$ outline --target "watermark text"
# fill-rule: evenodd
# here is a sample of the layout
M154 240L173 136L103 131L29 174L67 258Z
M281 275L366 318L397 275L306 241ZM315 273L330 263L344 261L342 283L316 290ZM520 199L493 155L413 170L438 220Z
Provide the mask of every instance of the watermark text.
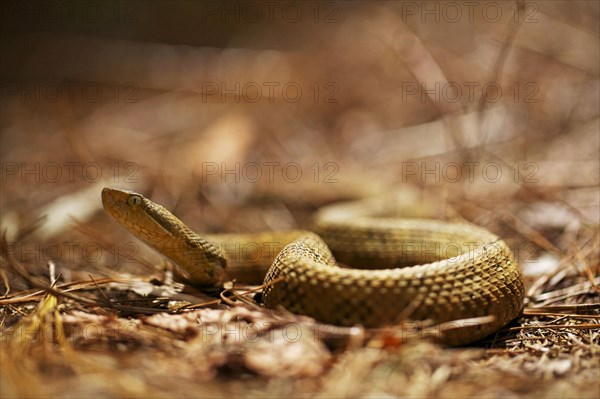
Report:
M106 166L100 164L95 162L89 162L85 163L73 161L65 162L4 162L0 163L0 182L5 183L11 180L17 180L22 183L71 183L83 181L94 183L103 180L107 180L116 183L127 183L132 184L140 182L136 176L139 172L139 165L133 162L116 162Z
M133 82L113 82L109 84L102 84L95 82L65 82L61 81L31 82L22 82L2 81L0 84L0 103L6 103L9 101L17 101L23 104L32 104L66 102L70 104L82 102L85 103L94 103L110 101L116 103L136 103L140 101L137 95L140 86Z
M318 183L338 183L339 179L336 176L339 171L339 165L334 162L327 162L323 163L315 162L311 164L302 164L295 162L287 162L283 163L274 161L267 161L263 162L251 162L243 164L238 162L232 163L202 162L202 182L205 183L212 179L216 179L222 183L239 183L241 182L256 183L260 181L271 183L279 181L289 183L294 183L299 181L304 177L310 176L313 182Z
M535 177L539 170L539 165L534 162L516 162L511 165L507 165L496 162L450 162L446 163L438 162L421 162L403 162L401 170L403 183L416 180L421 183L456 183L462 181L466 181L472 183L481 179L487 183L497 183L508 176L513 182L531 184L538 183L540 180Z

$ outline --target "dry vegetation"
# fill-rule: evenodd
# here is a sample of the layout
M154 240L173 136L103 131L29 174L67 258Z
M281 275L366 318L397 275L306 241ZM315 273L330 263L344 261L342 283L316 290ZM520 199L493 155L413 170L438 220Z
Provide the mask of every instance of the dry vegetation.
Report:
M225 11L221 2L84 3L56 2L43 3L3 3L1 57L2 256L0 260L1 397L297 397L600 397L600 266L599 7L597 2L479 2L472 10L458 1L460 17L444 2L301 2L302 20L298 20L284 2L229 2ZM447 349L413 337L419 333L401 328L370 330L319 325L304 317L264 310L250 287L239 283L225 291L199 289L181 283L178 270L124 231L101 210L100 191L106 184L140 191L173 211L197 231L226 232L307 227L316 208L337 201L398 192L413 212L453 220L466 220L486 227L509 241L522 267L528 294L522 316L490 338L466 348Z

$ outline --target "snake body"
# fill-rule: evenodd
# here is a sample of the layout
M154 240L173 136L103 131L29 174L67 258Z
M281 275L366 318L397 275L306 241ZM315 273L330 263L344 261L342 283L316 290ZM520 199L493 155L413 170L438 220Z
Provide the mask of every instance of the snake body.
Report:
M215 285L227 277L249 282L258 282L264 279L263 301L268 308L283 307L292 312L310 316L322 322L345 326L360 324L366 327L377 327L396 324L405 320L428 320L436 324L455 322L456 328L445 329L439 339L446 344L459 345L480 339L499 329L519 314L523 303L524 290L520 271L506 243L485 229L467 223L454 223L423 219L380 218L370 214L370 210L358 203L326 207L316 214L313 232L300 230L251 234L198 235L166 209L137 193L106 187L102 193L103 206L113 218L132 233L186 270L191 282L200 285ZM468 319L493 315L491 322L469 324ZM337 262L352 266L357 268L341 267Z

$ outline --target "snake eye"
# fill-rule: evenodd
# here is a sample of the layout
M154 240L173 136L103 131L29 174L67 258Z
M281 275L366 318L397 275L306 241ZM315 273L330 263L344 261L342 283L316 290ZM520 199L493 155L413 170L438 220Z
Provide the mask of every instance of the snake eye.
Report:
M133 207L136 206L140 205L142 202L142 198L138 195L130 195L127 200L128 204Z

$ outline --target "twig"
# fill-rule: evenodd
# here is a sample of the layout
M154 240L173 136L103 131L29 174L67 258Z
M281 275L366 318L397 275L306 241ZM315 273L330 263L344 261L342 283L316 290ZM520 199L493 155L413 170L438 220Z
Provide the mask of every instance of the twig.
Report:
M586 323L587 324L569 325L531 325L512 327L508 328L508 331L517 331L529 329L596 329L600 330L600 324Z
M113 308L112 304L113 305L109 298L108 297L105 293L103 289L100 287L91 274L88 273L88 275L90 279L99 291L104 298L109 307Z

